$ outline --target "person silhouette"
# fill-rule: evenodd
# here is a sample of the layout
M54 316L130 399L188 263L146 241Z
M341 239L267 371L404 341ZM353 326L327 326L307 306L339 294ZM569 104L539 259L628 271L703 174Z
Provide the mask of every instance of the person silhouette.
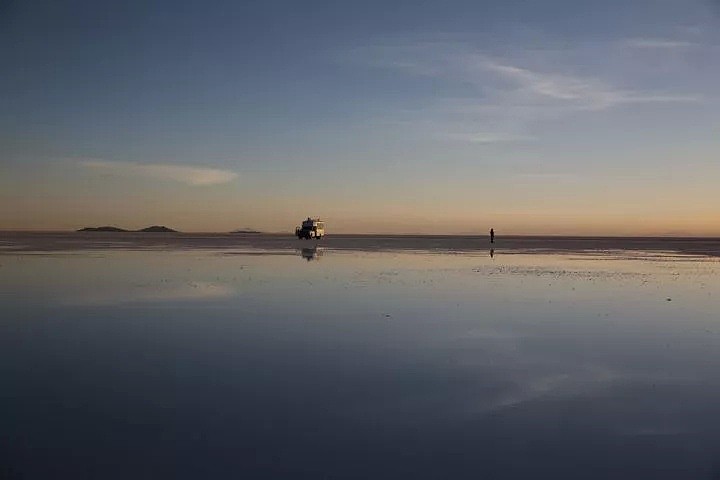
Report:
M494 233L494 229L491 228L490 231L490 243L494 243L494 239L495 235Z

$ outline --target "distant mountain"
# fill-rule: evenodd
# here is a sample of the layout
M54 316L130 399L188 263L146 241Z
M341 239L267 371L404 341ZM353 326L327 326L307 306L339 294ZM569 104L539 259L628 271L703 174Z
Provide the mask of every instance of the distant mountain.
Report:
M137 231L139 232L154 233L177 233L177 231L167 227L163 226L159 226L155 225L157 226L151 226Z
M230 232L230 233L235 234L259 234L263 232L247 228L242 228Z
M116 227L110 226L103 226L99 227L87 227L77 230L79 232L128 232L128 230Z
M133 231L111 226L103 226L101 227L87 227L77 230L79 232L131 232L154 233L173 233L177 231L164 226L152 226L139 230Z

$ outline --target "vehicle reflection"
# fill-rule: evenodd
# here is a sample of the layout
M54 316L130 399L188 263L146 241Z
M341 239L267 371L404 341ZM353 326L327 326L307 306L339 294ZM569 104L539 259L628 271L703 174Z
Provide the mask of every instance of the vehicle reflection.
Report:
M316 247L310 248L302 248L300 251L300 255L307 261L319 260L323 253L323 249Z

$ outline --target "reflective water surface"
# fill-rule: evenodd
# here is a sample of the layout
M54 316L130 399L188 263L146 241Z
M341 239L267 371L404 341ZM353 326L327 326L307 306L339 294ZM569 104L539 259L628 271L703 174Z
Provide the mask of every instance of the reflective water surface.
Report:
M144 251L106 250L0 254L0 478L318 478L659 479L720 478L720 263L715 259L667 254L617 251L600 254L529 255L482 252L446 254L336 251L308 247L290 251Z

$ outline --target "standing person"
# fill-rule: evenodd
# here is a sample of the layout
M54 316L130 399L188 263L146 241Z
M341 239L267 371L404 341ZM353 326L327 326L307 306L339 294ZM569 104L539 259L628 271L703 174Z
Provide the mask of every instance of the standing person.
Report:
M490 230L490 243L494 243L494 239L495 233L494 235L494 230L492 227Z

